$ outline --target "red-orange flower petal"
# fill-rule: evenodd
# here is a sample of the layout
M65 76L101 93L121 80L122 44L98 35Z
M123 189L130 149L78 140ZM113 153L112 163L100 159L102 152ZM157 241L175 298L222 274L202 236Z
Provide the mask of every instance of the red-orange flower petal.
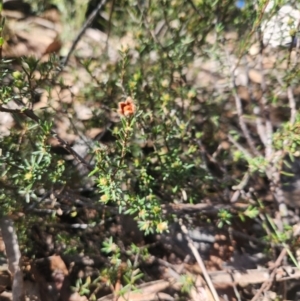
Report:
M119 107L118 111L120 115L127 117L131 116L136 112L136 108L131 97L127 97L127 99L123 102L119 102L118 107L119 105Z

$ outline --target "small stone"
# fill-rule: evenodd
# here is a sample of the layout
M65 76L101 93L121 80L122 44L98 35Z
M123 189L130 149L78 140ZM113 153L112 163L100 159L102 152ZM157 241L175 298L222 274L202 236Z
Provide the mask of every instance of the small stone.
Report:
M91 109L86 106L81 104L78 104L74 106L75 111L78 119L84 121L84 120L88 120L92 118L93 114Z

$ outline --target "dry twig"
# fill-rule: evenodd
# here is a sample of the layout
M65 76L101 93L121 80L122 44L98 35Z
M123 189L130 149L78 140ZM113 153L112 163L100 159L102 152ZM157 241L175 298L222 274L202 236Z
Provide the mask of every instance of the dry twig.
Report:
M270 286L271 286L273 281L274 281L276 275L277 269L281 264L282 260L283 260L287 253L287 250L285 249L284 248L281 252L274 265L272 268L273 270L268 280L267 280L262 284L261 288L257 291L255 295L251 300L252 301L257 301L259 298L262 292L265 291L269 290Z
M67 65L71 55L75 49L78 43L88 27L93 21L101 9L105 4L107 0L102 0L97 6L91 13L88 17L86 21L81 28L73 42L71 47L67 55L63 61L61 65L61 67L56 77L60 74L66 65Z
M8 262L8 268L11 274L13 279L12 288L12 301L20 301L24 300L23 285L23 275L20 264L21 264L21 255L17 237L12 219L8 217L2 217L0 220L0 225L2 236L5 246L6 253Z
M207 271L203 261L198 251L188 233L188 231L186 227L183 223L181 219L180 219L179 223L184 234L188 242L188 245L192 252L199 266L205 280L208 286L215 301L220 301L219 297L214 287L210 277Z
M231 79L231 83L233 94L235 100L235 104L237 112L240 127L245 138L253 154L257 155L255 156L259 156L261 155L257 149L256 148L254 141L251 136L248 128L245 122L243 112L242 102L240 97L237 92L237 87L235 79L234 72L237 67L237 63L234 67L233 61L232 63L228 52L224 47L225 54L227 59L229 63L230 75Z
M58 135L54 130L51 130L51 132L52 136L56 138L59 142L61 146L65 149L79 162L85 165L89 170L93 170L93 166L87 162L70 146L68 142L67 142L59 136ZM8 113L24 115L28 117L34 121L39 124L40 120L40 119L33 111L33 110L27 108L23 109L11 109L4 107L0 104L0 112L8 112Z

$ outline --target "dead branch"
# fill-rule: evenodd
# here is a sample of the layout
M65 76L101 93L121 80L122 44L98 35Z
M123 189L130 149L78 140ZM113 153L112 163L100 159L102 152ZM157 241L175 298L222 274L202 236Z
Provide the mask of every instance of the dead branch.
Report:
M13 279L12 288L12 301L21 301L25 300L23 292L23 274L20 266L21 256L17 237L12 219L8 217L2 217L0 220L0 226L2 234L3 241L4 241L8 264L8 268L11 274Z
M215 301L220 301L219 297L214 287L210 277L207 271L203 261L197 249L194 245L193 241L190 237L187 229L183 223L181 219L179 222L182 230L185 235L188 242L188 245L192 252L202 272L204 278L206 282Z
M68 63L69 60L71 55L75 49L78 43L88 27L93 21L103 6L105 5L106 1L107 0L102 0L97 6L91 13L88 17L86 21L83 25L72 44L72 45L67 55L63 61L59 71L56 75L56 77L57 77Z
M51 130L51 132L52 136L56 138L59 142L61 146L65 149L80 163L85 165L90 171L93 170L93 166L87 162L70 146L68 142L67 142L63 139L53 130ZM5 112L9 113L16 114L24 115L37 123L41 122L40 121L40 119L33 111L33 110L27 108L17 109L11 109L4 107L0 104L0 112Z

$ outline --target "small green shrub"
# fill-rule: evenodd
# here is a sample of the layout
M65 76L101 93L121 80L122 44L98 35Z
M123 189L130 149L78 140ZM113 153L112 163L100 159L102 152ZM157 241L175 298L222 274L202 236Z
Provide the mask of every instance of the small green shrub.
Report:
M276 215L274 211L270 214L263 205L266 194L273 195L279 211L280 203L277 192L281 189L280 175L290 173L281 170L285 157L299 157L299 115L290 93L296 93L294 88L299 84L298 61L293 59L291 46L279 51L263 46L260 27L263 21L272 16L285 1L279 1L270 14L265 13L267 1L258 1L257 7L249 0L242 10L238 10L233 0L219 1L119 1L112 10L110 39L122 38L125 42L107 47L108 51L98 58L78 59L76 68L66 67L67 72L84 83L72 101L93 106L93 117L79 124L71 104L61 103L58 109L51 106L51 96L47 107L32 111L39 88L51 92L58 85L62 91L70 89L57 74L60 63L54 56L46 63L30 57L14 61L1 58L0 88L0 111L12 113L15 125L7 136L1 136L0 175L0 203L2 216L23 212L25 216L24 225L28 227L37 219L34 208L51 210L44 222L51 220L59 224L58 208L44 202L47 193L67 189L78 192L88 186L93 188L89 204L98 211L95 219L89 218L88 224L99 225L102 212L105 219L118 214L131 214L144 234L165 232L180 216L192 226L213 224L224 229L235 227L236 221L259 223L261 227L260 238L268 233L270 240L284 247L292 238L276 227L272 221ZM107 236L101 251L109 255L111 263L98 280L117 281L120 266L126 261L128 270L123 270L124 292L135 286L141 276L137 263L133 263L129 253L122 254L119 241ZM63 116L72 121L67 132L78 136L95 127L104 129L110 138L88 142L90 161L78 154L69 143L59 136L57 123ZM82 172L64 156L54 152L51 142L54 137L59 145L72 155L74 161L79 161L89 172ZM119 55L117 61L109 60L110 47L117 47ZM88 284L77 282L77 289L89 295ZM193 283L192 279L186 279L182 290L189 291ZM289 111L288 117L281 113L279 122L275 120L274 113ZM77 252L76 248L70 242L64 252ZM76 216L77 212L69 202L67 211ZM250 70L259 75L260 81L250 77ZM84 70L86 78L80 77L77 69ZM199 204L207 205L201 213L197 208ZM71 242L63 233L58 239ZM273 65L269 69L263 64L264 60ZM219 210L204 211L218 205ZM16 109L10 108L11 102L18 105ZM235 202L247 204L243 206L234 206Z

